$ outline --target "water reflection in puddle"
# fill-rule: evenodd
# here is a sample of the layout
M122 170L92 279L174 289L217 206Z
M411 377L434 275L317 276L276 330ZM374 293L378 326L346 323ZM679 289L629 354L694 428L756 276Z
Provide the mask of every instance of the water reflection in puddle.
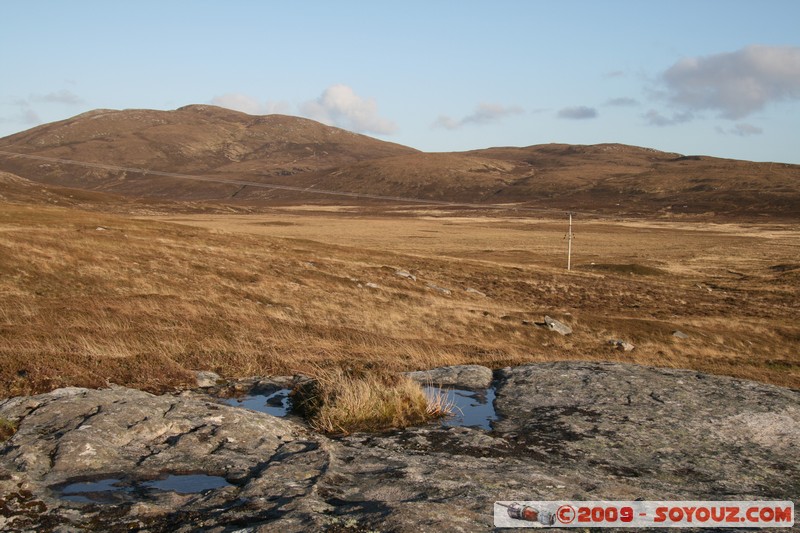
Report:
M115 478L109 478L96 481L78 482L70 484L61 489L61 498L68 501L83 503L91 503L95 502L106 503L111 503L116 499L111 496L121 492L128 493L132 491L131 487L125 485L122 480Z
M285 417L291 409L290 389L281 389L268 395L250 395L239 398L229 398L222 400L228 405L236 407L240 407L281 417Z
M489 388L484 391L477 391L427 386L424 391L430 397L440 394L445 394L447 403L453 405L453 414L442 421L444 426L467 427L477 427L482 429L491 430L491 423L497 419L494 406L495 394L495 388Z
M171 475L165 478L144 482L141 486L151 489L162 491L170 491L183 494L204 492L208 490L216 489L231 485L222 477L218 476L211 476L203 474L196 474L194 475Z
M170 475L162 479L126 482L118 478L109 478L93 481L78 482L67 485L60 490L60 497L65 500L80 503L118 503L132 500L135 496L144 497L154 492L173 492L185 494L201 493L231 485L223 477L199 474L189 475Z

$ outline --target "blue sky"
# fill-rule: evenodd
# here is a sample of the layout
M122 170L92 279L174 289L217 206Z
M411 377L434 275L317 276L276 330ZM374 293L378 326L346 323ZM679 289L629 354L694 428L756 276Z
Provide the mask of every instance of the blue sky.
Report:
M447 151L556 142L579 144L618 142L677 152L762 161L800 162L800 2L795 0L589 1L327 1L323 2L211 1L126 2L3 0L0 39L0 136L97 108L138 108L171 109L193 103L214 103L257 114L276 112L307 117L427 151Z

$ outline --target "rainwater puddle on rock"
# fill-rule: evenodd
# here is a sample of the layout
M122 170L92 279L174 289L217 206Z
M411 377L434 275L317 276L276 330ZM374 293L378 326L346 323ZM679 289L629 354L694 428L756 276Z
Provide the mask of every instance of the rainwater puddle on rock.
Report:
M291 398L289 397L290 389L281 389L268 395L250 395L239 398L227 398L223 400L228 406L240 407L281 417L285 417L291 409Z
M112 497L119 493L128 493L132 491L131 487L125 485L122 480L115 478L109 478L97 481L78 482L67 485L61 489L61 498L68 501L83 503L112 503L116 498Z
M158 479L149 481L142 483L142 486L148 489L163 491L170 491L183 494L198 493L231 485L222 476L213 476L202 474L195 474L193 475L171 475L163 479Z
M453 414L443 419L442 425L457 427L477 427L482 429L491 430L491 423L497 419L494 406L495 394L494 387L481 391L476 391L428 386L424 388L426 394L430 397L435 397L440 394L445 395L445 402L453 406Z
M127 482L117 478L108 478L95 481L76 482L65 486L60 490L60 497L67 501L79 503L98 503L107 504L120 503L146 497L155 492L174 492L184 494L201 493L231 485L223 477L200 474L170 475L162 479Z

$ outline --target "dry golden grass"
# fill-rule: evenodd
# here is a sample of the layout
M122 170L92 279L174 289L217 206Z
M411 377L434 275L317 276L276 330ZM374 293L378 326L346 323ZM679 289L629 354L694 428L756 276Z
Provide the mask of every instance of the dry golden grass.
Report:
M405 371L459 363L473 363L496 367L527 362L572 359L625 361L699 370L800 387L800 340L797 257L798 225L736 225L588 222L579 224L573 272L563 270L564 222L439 213L286 210L267 215L180 218L184 225L62 208L5 203L0 207L0 396L28 394L67 385L100 387L114 382L157 392L193 384L193 370L213 370L228 378L307 371L316 367ZM565 338L535 325L546 314L570 323L576 332ZM638 347L624 354L608 347L609 338L624 338ZM397 268L417 274L417 283L394 275ZM425 286L429 283L452 290L449 296ZM691 336L685 341L671 336L678 328ZM465 291L468 287L486 293L486 298Z
M451 414L452 408L443 395L428 397L419 384L404 376L377 371L354 375L339 368L327 369L318 369L314 372L313 381L294 393L294 407L308 418L313 428L329 434L349 434L356 431L378 431L391 428L401 428L419 424Z

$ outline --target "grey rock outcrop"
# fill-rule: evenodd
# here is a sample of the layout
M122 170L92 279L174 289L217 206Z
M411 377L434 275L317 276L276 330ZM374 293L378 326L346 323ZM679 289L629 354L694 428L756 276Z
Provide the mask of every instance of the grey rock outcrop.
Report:
M300 419L285 419L216 404L207 395L157 396L122 388L105 390L63 389L38 396L0 402L0 416L19 422L19 432L0 448L0 529L44 530L107 529L231 531L246 524L249 531L368 530L415 532L422 530L475 531L491 530L493 500L771 499L790 500L800 493L800 391L690 371L607 363L556 362L501 369L495 375L497 417L493 431L436 424L379 434L357 434L334 440L309 432ZM73 481L108 478L149 479L165 474L200 473L224 477L228 486L191 495L167 491L126 495L115 505L73 502L59 498L59 488ZM445 370L457 387L479 382L460 378L460 374L491 374L490 370Z
M125 528L152 528L156 530L190 530L181 524L223 524L241 521L262 521L292 507L299 512L319 477L327 470L329 457L320 440L299 425L280 418L225 406L200 398L159 396L124 388L94 390L67 388L43 395L9 400L0 405L1 416L22 421L17 432L1 451L0 470L10 473L0 479L0 530L46 529L55 524L64 529L118 530ZM107 479L150 480L172 474L201 474L223 477L231 486L199 494L155 491L145 496L120 494L114 505L72 503L59 498L60 488L77 482Z
M800 452L800 392L748 381L699 373L695 371L652 368L610 363L545 363L508 369L499 372L503 387L498 387L496 408L501 417L494 427L499 434L514 432L529 454L537 455L563 471L581 469L600 485L610 483L620 490L646 498L699 499L712 495L758 499L769 494L782 494L787 497L800 488L800 468L789 459ZM514 417L501 416L513 410ZM533 388L533 394L520 394Z

